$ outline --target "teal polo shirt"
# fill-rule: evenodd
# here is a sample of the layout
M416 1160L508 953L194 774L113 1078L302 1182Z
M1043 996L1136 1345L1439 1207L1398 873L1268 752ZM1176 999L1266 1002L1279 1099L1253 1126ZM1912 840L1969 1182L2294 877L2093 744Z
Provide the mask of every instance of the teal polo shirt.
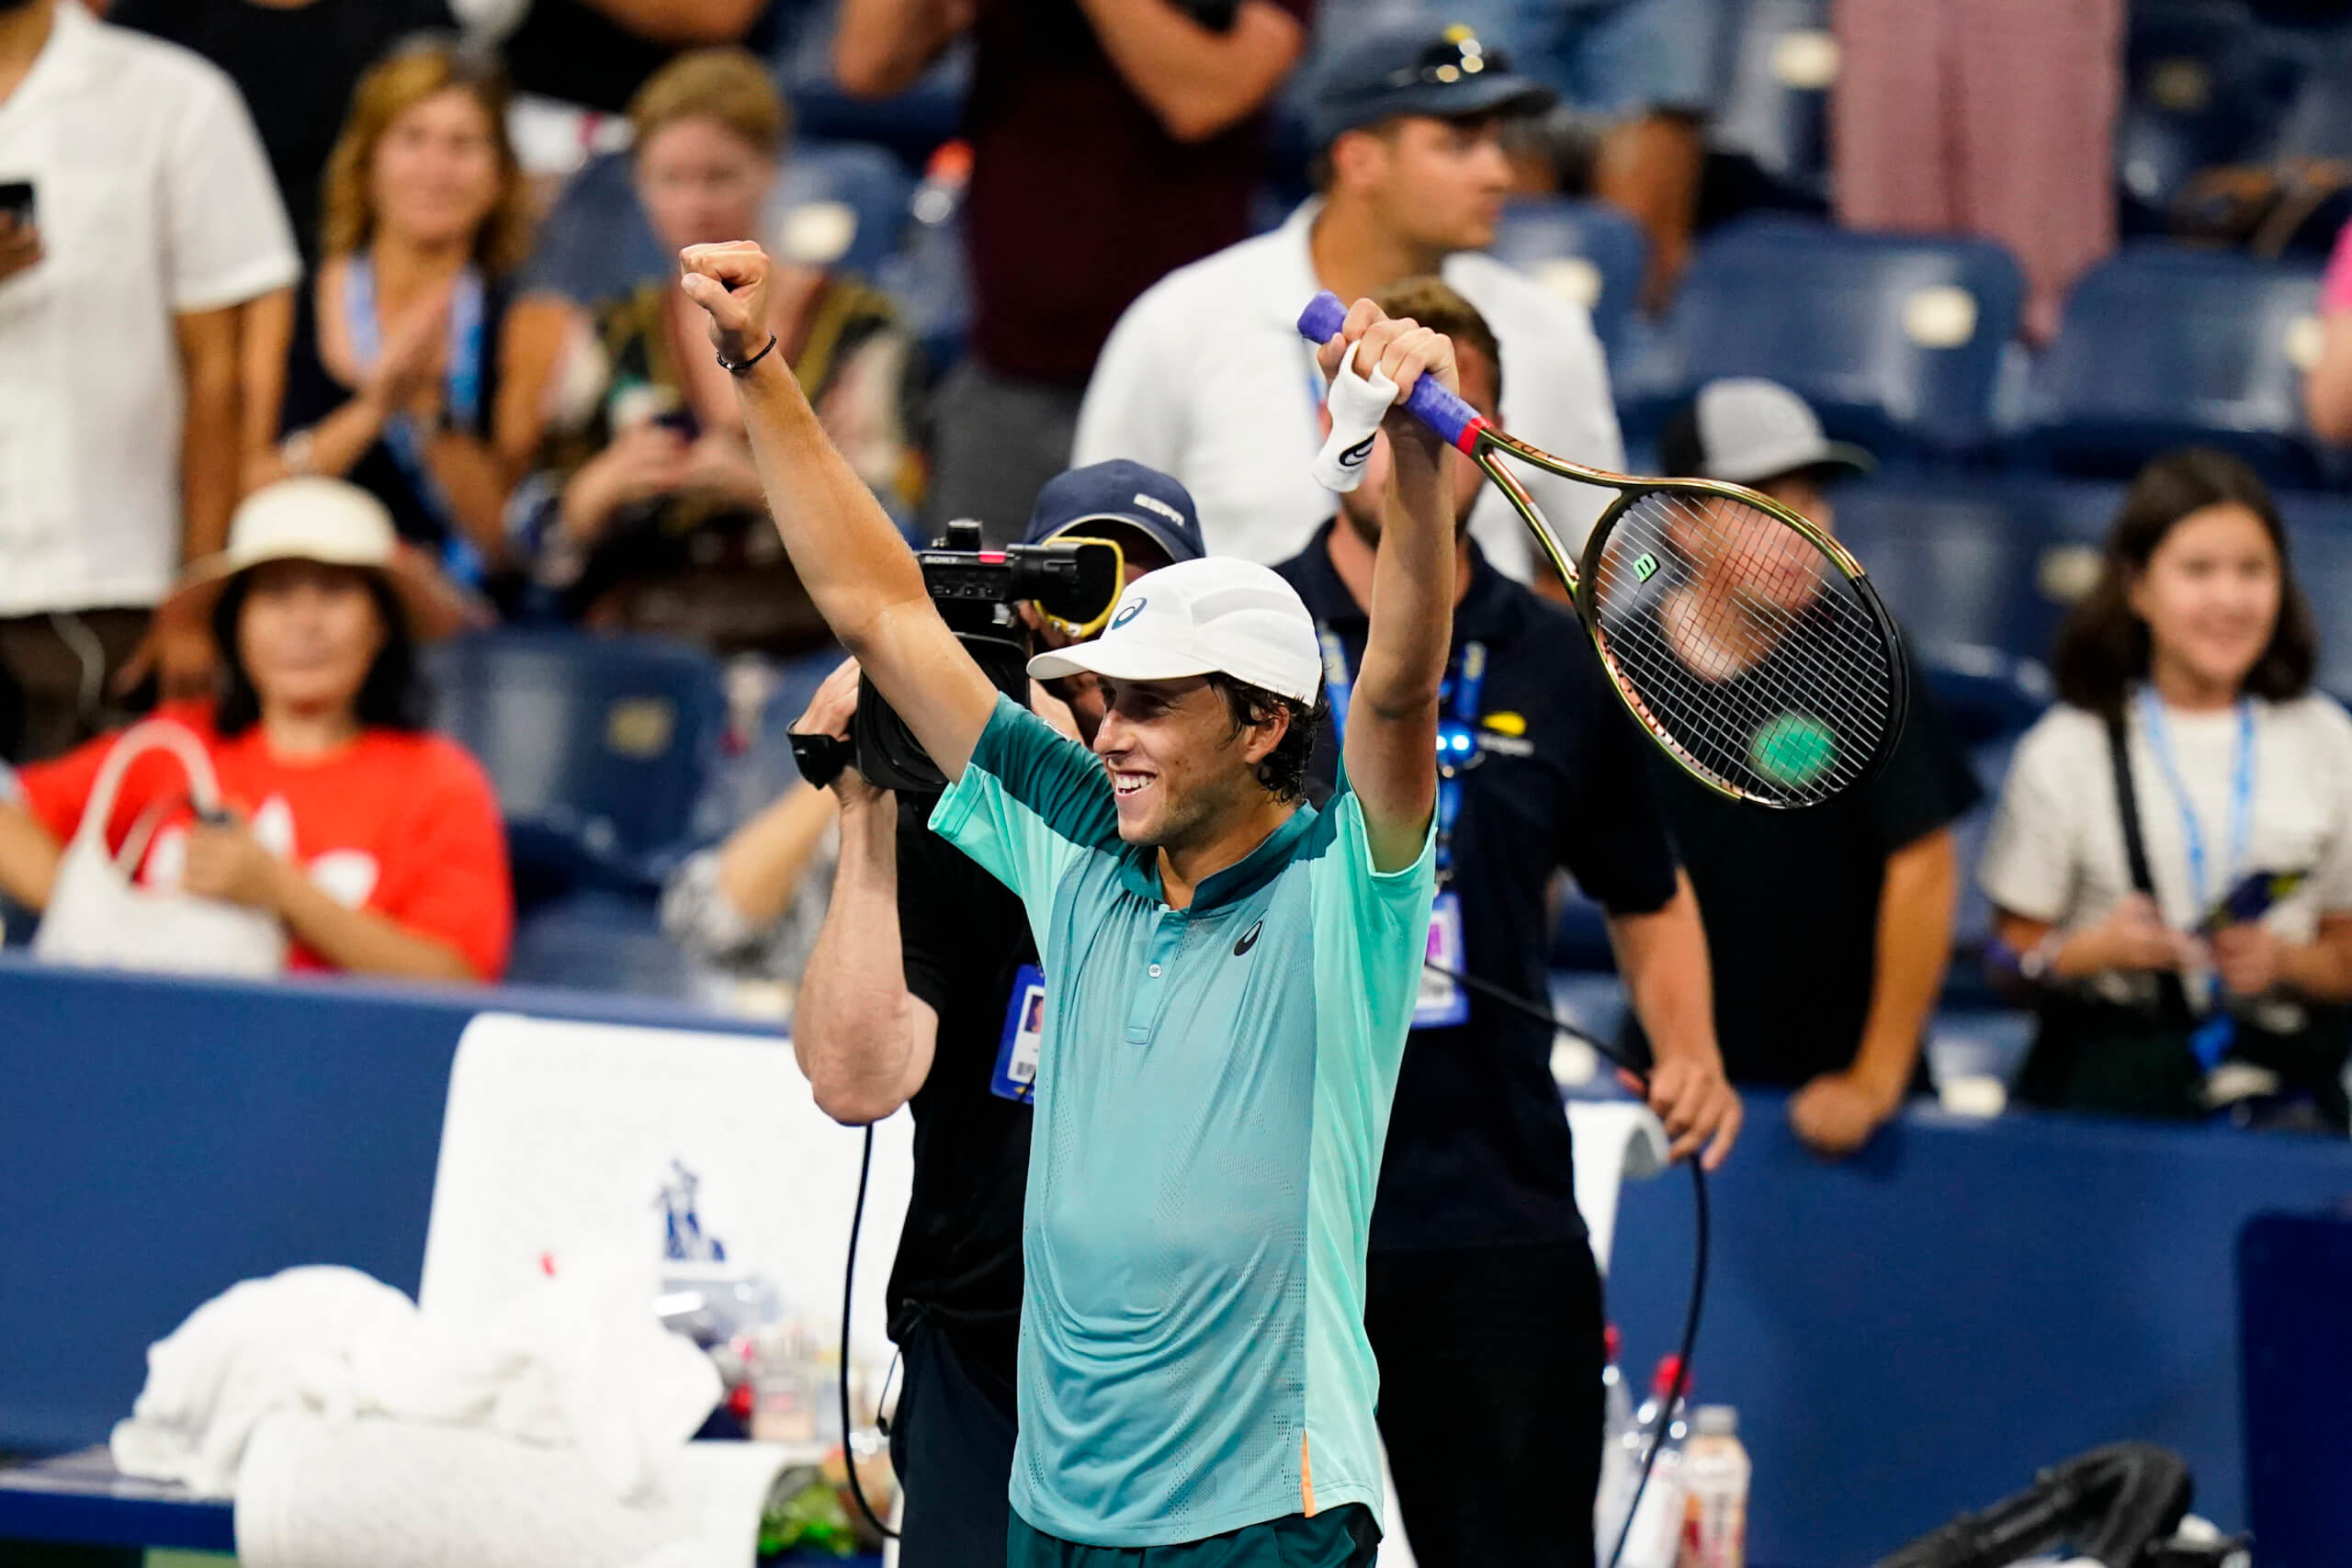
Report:
M1242 862L1202 882L1187 910L1160 900L1155 852L1119 840L1111 782L1097 757L1001 697L963 775L938 803L931 825L1023 899L1048 982L1028 1174L1012 1507L1035 1529L1085 1545L1165 1546L1351 1502L1382 1509L1374 1360L1363 1325L1364 1255L1382 1146L1424 955L1434 884L1431 844L1404 870L1375 872L1360 805L1344 779L1324 809L1303 806Z

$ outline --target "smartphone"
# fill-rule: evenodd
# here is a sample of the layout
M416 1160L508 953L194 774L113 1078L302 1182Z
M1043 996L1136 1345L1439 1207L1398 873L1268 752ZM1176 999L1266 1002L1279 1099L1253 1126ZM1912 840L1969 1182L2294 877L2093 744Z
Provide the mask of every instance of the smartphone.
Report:
M0 215L5 217L17 229L31 228L37 221L37 209L35 186L30 181L0 181Z
M2209 935L2233 924L2248 923L2261 919L2273 908L2300 890L2311 873L2301 870L2282 872L2260 870L2246 873L2204 918L2199 929Z

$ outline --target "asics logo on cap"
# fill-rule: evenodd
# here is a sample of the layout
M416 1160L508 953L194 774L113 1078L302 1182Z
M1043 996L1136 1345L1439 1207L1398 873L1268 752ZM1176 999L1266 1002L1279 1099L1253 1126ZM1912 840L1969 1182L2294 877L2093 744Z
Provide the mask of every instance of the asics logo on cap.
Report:
M1376 436L1367 436L1362 441L1347 448L1340 453L1338 459L1341 466L1347 468L1360 467L1367 458Z
M1137 597L1120 608L1108 625L1114 629L1130 622L1144 609L1148 601L1142 597Z
M1138 491L1133 498L1133 504L1161 516L1181 527L1184 525L1185 520L1182 515L1176 508L1155 497Z

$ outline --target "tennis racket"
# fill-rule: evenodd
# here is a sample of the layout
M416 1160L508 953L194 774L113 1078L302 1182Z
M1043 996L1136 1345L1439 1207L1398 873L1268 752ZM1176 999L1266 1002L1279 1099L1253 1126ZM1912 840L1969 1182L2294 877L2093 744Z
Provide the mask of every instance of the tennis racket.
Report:
M1500 432L1432 377L1420 378L1404 407L1479 465L1518 513L1566 584L1612 685L1636 721L1679 767L1719 794L1774 809L1815 806L1865 782L1883 765L1901 731L1908 701L1907 666L1897 628L1860 563L1833 538L1796 512L1742 486L1712 480L1628 477L1567 462ZM1569 553L1504 458L1619 493L1595 524L1577 562ZM1321 344L1340 332L1346 308L1327 291L1312 299L1297 321L1302 336Z

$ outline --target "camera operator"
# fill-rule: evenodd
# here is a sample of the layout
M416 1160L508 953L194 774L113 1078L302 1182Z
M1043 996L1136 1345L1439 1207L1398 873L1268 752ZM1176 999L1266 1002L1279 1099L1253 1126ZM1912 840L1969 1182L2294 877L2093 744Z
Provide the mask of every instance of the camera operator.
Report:
M1036 950L1018 898L927 827L935 797L897 797L866 783L853 765L838 774L842 846L831 901L803 978L793 1031L794 1048L823 1110L846 1124L873 1122L909 1104L915 1121L913 1185L888 1293L891 1334L904 1356L904 1381L891 1429L892 1459L906 1495L899 1553L902 1568L1001 1562L1015 1430L1014 1377L1022 1286L1021 1232L1039 1010L1044 1001ZM1024 542L1077 535L1121 545L1128 578L1203 554L1192 498L1174 479L1127 461L1110 461L1059 475L1042 490ZM795 731L847 738L857 691L856 665L846 661L818 693ZM1079 737L1091 745L1102 715L1099 690L1083 676L1057 682ZM1060 647L1071 640L1023 604L1036 648ZM899 903L900 882L918 895Z

